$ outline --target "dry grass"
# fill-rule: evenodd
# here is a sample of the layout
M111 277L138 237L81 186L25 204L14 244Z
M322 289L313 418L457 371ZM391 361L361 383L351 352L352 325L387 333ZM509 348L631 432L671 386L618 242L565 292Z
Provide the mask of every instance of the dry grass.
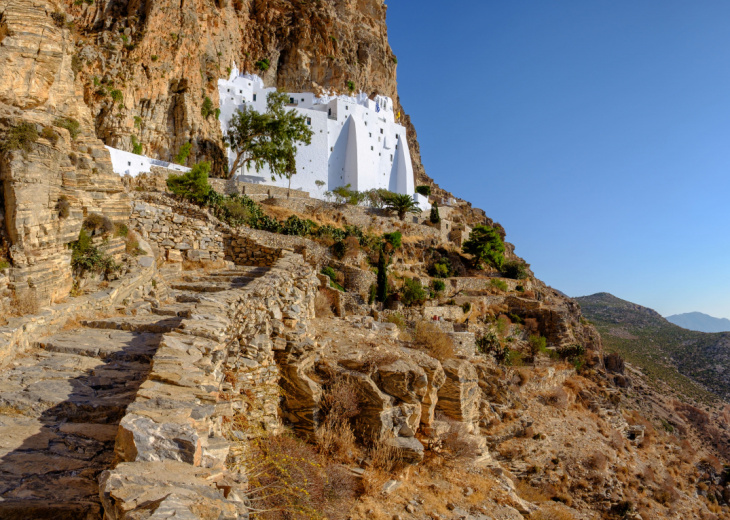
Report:
M319 290L315 298L315 313L317 318L329 318L334 316L333 308L334 304L334 296L328 289Z
M15 406L5 404L0 406L0 415L17 416L24 415L25 412L21 409Z
M427 321L422 321L417 323L413 336L413 341L416 347L427 352L431 356L442 362L455 357L456 354L454 348L453 340L436 325Z
M558 504L548 504L542 506L536 511L530 515L530 520L576 520L576 518L565 506Z
M23 289L17 289L12 293L9 309L7 309L12 316L23 316L38 313L41 307L41 302L36 289L30 288Z
M387 438L381 438L372 441L368 451L369 469L365 476L363 481L364 491L365 495L376 496L380 494L384 484L393 477L395 473L402 469L402 456L399 449L387 443Z
M332 459L346 463L352 462L360 453L351 424L352 419L357 416L360 410L360 395L352 380L342 376L335 376L326 386L319 404L324 418L316 432L316 442L320 453Z
M601 452L597 451L585 458L583 462L584 466L590 469L597 471L603 471L606 469L608 462L606 455Z
M568 395L566 391L561 387L557 387L553 389L543 393L539 396L540 400L545 404L559 409L566 409L568 405Z
M480 451L478 446L474 439L468 433L464 424L453 420L448 420L450 428L448 432L443 439L443 446L448 451L447 458L458 460L474 459L479 456Z
M80 315L77 315L70 318L68 318L60 330L63 331L67 331L74 330L82 328L81 319Z

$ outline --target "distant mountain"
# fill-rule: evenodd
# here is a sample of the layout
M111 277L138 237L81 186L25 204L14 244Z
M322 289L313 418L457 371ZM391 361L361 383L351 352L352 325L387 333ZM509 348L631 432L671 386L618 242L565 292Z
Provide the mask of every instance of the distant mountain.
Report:
M699 312L692 312L667 316L666 318L669 322L689 330L711 333L720 332L725 332L730 331L730 320L725 318L718 318Z
M669 322L654 310L620 299L608 293L598 293L594 295L574 298L580 304L584 316L594 324L601 334L604 345L608 351L618 352L630 362L640 367L655 381L668 384L678 391L690 397L708 400L707 390L726 400L730 398L730 332L720 333L707 333L688 330Z

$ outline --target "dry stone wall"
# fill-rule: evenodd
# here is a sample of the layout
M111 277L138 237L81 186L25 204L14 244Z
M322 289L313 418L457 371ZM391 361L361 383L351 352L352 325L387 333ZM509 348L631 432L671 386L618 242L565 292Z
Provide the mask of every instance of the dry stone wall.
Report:
M226 431L224 424L237 414L245 415L251 431L278 429L279 374L273 352L307 336L307 321L314 316L314 300L319 282L312 268L305 263L300 255L286 254L269 269L244 287L204 295L187 310L179 328L165 334L154 357L149 379L142 385L120 424L115 449L120 465L100 475L100 491L107 518L114 520L148 518L145 507L154 500L170 515L182 518L241 518L247 515L244 499L245 476L227 471L225 464L231 448L230 439L243 434Z

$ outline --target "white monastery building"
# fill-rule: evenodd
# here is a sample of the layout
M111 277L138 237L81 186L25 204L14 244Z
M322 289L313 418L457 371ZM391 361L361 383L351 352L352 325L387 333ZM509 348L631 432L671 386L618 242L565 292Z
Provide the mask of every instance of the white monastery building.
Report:
M414 174L404 126L396 123L392 99L384 96L375 96L371 100L364 92L354 96L316 96L312 93L289 93L291 109L304 116L313 133L310 145L299 144L296 158L297 172L291 179L291 188L306 191L314 198L325 199L325 193L338 187L350 185L350 189L362 192L373 189L385 189L396 193L411 195L423 211L431 209L427 197L415 193ZM258 75L241 74L234 66L229 79L218 80L220 103L220 121L223 133L227 131L228 123L235 112L246 106L265 113L268 94L277 88L264 86L263 81ZM115 173L134 176L149 171L152 165L180 171L189 171L186 167L108 147ZM239 181L284 187L288 187L288 179L273 177L267 165L260 170L239 168L235 175ZM228 149L229 168L235 160L235 152Z
M414 175L404 126L396 123L392 99L384 96L374 96L374 100L362 93L357 96L316 96L312 93L289 93L290 106L305 118L313 133L310 145L299 144L296 158L297 172L291 179L291 188L309 192L315 198L324 198L324 193L349 184L351 190L362 191L381 189L413 196L423 210L431 209L427 197L415 194ZM227 125L235 111L247 106L261 112L266 110L267 94L277 89L264 87L263 80L257 75L241 74L234 66L229 79L218 80L222 132L227 132ZM239 168L235 174L240 181L287 187L289 179L274 177L265 165L261 170ZM229 166L234 162L235 152L228 150ZM318 187L317 181L324 183Z

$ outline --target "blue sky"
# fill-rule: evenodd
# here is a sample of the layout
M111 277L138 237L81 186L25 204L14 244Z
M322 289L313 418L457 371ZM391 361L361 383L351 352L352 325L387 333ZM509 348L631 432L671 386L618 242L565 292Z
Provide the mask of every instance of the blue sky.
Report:
M509 239L541 280L575 297L603 291L655 309L663 315L694 311L730 318L730 38L728 1L625 1L463 0L459 2L392 0L388 2L389 41L397 57L400 100L415 124L427 173L446 189L480 207L505 227Z

